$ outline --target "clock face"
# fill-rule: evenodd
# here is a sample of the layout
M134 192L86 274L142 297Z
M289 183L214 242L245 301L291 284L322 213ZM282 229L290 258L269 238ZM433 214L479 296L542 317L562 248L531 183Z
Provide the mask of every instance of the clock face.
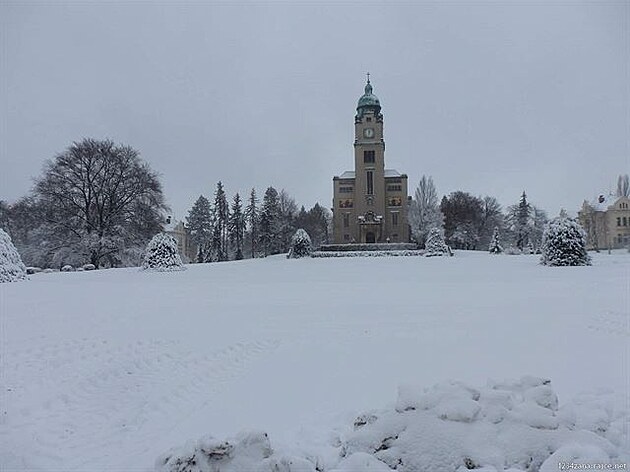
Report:
M371 138L374 136L374 132L373 128L368 128L364 129L364 136L367 138Z

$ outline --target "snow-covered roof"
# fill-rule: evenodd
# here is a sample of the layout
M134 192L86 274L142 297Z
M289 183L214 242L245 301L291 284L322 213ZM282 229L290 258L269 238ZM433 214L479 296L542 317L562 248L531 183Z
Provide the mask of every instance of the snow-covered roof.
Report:
M401 175L397 170L393 169L385 169L384 173L384 177L401 177Z
M355 172L353 171L344 171L339 177L342 179L354 179L355 177Z
M607 211L609 206L613 205L620 197L613 194L602 194L588 202L591 207L596 211Z

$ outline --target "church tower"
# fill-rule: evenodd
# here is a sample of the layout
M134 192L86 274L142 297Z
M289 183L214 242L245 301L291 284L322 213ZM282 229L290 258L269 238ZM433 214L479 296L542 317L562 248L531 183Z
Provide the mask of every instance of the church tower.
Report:
M372 243L409 242L409 229L407 221L407 176L392 169L385 169L384 153L385 147L383 128L383 117L379 100L375 95L368 75L363 95L359 98L355 120L354 159L354 171L347 171L333 179L334 194L333 203L333 234L335 243Z

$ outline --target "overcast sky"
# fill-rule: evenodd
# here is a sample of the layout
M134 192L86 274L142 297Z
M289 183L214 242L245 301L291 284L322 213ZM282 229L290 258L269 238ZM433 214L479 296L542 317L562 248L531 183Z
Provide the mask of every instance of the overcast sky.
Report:
M183 218L199 194L211 196L218 180L222 180L230 197L237 191L246 194L255 186L261 195L268 185L286 189L300 204L332 206L332 177L353 167L353 116L369 70L385 118L386 166L409 175L411 194L422 174L433 175L440 196L456 190L497 197L504 206L515 203L524 189L532 202L554 215L563 207L575 214L583 200L614 188L617 175L630 172L630 2L410 2L282 2L240 3L224 2L65 2L10 3L0 0L0 198L11 202L25 195L47 159L84 137L107 138L133 146L162 177L166 197L176 217Z

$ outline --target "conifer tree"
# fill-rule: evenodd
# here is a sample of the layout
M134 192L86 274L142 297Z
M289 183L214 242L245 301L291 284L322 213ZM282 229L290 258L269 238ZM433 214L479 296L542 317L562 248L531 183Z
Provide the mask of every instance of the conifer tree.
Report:
M26 268L22 261L22 260L9 235L4 230L0 229L0 283L19 281L20 280L26 279Z
M179 254L176 240L171 236L165 233L159 233L152 238L147 246L142 267L143 270L162 271L176 271L185 270L181 258Z
M288 258L297 258L310 257L312 250L312 243L310 238L308 234L304 229L301 228L296 231L291 240L291 246L287 255Z
M219 181L215 192L214 211L214 224L212 240L212 245L214 260L219 261L226 261L228 258L228 221L229 213L228 204L224 189L221 181Z
M251 257L255 259L257 252L257 246L259 235L259 217L258 200L255 189L252 188L248 204L245 210L245 220L249 228L249 233L251 249Z
M549 266L583 266L592 264L586 249L586 234L580 225L574 220L565 216L559 216L550 222L544 232L543 237L541 264Z
M429 230L425 246L426 251L425 256L440 256L445 255L450 253L449 249L445 242L444 237L443 231L439 227L434 227Z
M235 259L239 260L243 259L243 246L245 226L245 218L243 214L241 199L239 193L236 193L233 200L231 211L229 217L229 238L235 250Z
M495 226L493 234L489 247L489 252L492 254L500 254L504 251L500 243L499 232L499 228Z
M192 242L197 246L197 262L203 262L205 259L205 251L207 250L212 237L213 226L212 223L212 209L210 203L206 197L200 195L189 212L187 218L187 224L191 237Z
M259 240L265 256L279 253L281 249L280 232L280 213L278 192L271 186L266 191L263 200L262 208L260 213Z
M530 222L530 218L532 210L531 205L528 203L525 191L523 191L521 198L517 206L511 207L511 217L516 240L516 245L519 250L523 251L528 244L531 230Z

